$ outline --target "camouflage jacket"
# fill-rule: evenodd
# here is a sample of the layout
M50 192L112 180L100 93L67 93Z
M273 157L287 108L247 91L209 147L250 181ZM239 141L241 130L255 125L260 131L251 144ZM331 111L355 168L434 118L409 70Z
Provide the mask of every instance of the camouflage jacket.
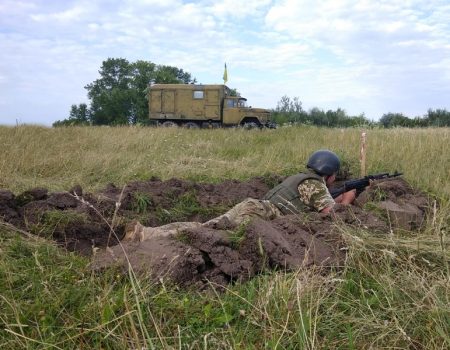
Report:
M319 212L326 208L330 206L334 206L335 202L330 193L326 185L324 180L320 181L313 179L307 179L298 186L299 198L310 210Z
M273 204L284 214L294 214L306 211L320 211L329 206L333 206L335 202L330 194L323 178L315 173L310 172L306 172L295 175L289 177L265 195L264 199L268 200Z

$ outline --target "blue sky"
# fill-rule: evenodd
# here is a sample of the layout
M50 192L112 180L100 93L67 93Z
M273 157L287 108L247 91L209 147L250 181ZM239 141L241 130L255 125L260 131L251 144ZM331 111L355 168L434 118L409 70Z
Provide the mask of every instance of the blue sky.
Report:
M274 108L282 96L299 97L305 110L316 106L323 109L343 108L351 115L363 113L369 118L377 120L386 112L401 112L411 117L425 114L428 108L450 108L450 0L419 0L386 1L352 0L314 1L301 0L193 1L171 0L131 0L117 1L95 0L32 0L26 1L0 0L0 124L31 123L49 125L56 120L67 118L71 104L88 102L84 86L97 78L101 62L109 57L151 61L158 64L173 65L188 71L201 83L222 83L224 61L228 67L228 86L237 89L255 107Z

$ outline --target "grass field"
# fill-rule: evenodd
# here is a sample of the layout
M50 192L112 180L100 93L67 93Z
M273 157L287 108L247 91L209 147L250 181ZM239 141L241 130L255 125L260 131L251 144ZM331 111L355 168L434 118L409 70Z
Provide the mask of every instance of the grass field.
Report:
M425 229L420 232L379 237L368 232L341 230L350 247L346 264L325 276L306 268L290 273L269 271L248 283L230 286L224 293L213 284L208 292L181 290L169 285L154 285L131 274L124 276L112 270L100 275L91 273L88 260L60 250L47 242L23 237L17 230L0 222L0 348L5 349L70 349L74 348L131 349L378 349L450 349L450 285L448 232L450 225L450 128L435 129L419 129L367 130L367 168L370 173L399 170L416 187L430 194L436 201ZM160 129L133 127L48 128L20 126L16 127L0 127L0 187L19 192L32 187L46 187L52 190L67 190L77 183L89 191L104 187L109 181L121 186L132 180L158 176L164 179L174 177L216 182L232 178L243 179L269 173L292 174L301 169L309 154L320 147L335 150L355 176L359 173L359 141L361 130L354 129L284 128L269 131Z

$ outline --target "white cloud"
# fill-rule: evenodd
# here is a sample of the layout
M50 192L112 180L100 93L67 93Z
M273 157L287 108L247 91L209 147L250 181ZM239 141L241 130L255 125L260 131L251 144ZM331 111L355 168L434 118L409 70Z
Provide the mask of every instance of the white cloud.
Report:
M76 6L64 11L46 14L39 13L30 15L32 19L38 22L45 22L50 21L67 22L80 21L86 12L85 8L80 6Z
M0 4L0 14L1 16L12 15L20 14L26 11L28 11L36 8L35 4L30 2L26 2L14 0L3 0Z

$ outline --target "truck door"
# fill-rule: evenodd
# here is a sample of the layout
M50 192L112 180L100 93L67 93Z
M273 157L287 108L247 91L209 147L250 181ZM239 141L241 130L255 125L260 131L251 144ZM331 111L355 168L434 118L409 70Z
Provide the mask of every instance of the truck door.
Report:
M205 112L205 118L213 120L217 120L220 119L220 105L219 90L208 90L206 91Z
M174 103L175 99L175 92L173 91L163 91L162 94L162 112L167 113L174 113L175 109Z
M237 105L238 101L236 98L227 98L224 100L223 117L223 124L232 125L238 124L241 120L242 118L240 114L240 110Z

